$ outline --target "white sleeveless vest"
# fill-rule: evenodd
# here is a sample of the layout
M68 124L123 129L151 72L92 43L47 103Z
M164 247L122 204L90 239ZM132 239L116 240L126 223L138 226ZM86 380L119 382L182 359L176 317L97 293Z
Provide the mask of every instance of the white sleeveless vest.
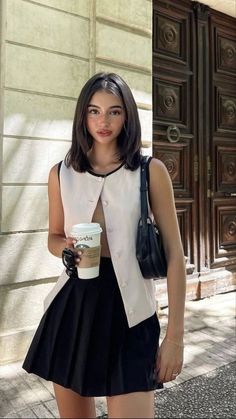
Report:
M132 327L151 316L155 313L156 307L154 287L153 280L147 280L143 279L136 257L136 243L137 227L140 216L140 169L133 171L128 170L123 166L106 177L97 176L88 172L82 173L78 173L71 167L67 168L63 162L61 166L60 175L60 182L61 194L64 211L64 223L65 235L69 236L73 224L91 222L99 197L101 198L105 219L107 238L114 270L116 275L124 306L129 326ZM64 271L60 277L52 290L46 298L44 303L45 311L53 299L64 285L69 278Z

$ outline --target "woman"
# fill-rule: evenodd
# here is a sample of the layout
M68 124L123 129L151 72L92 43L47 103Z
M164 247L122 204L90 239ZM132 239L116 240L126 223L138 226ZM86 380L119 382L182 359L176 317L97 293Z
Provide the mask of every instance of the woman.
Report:
M141 129L136 105L128 85L116 74L99 73L92 77L84 86L78 99L73 126L72 145L60 168L56 164L50 171L48 186L49 196L49 225L48 248L53 255L61 257L64 248L72 248L77 267L83 257L82 252L74 249L74 240L70 235L72 225L82 222L99 222L102 228L100 273L98 278L86 280L79 279L74 270L69 278L64 272L46 300L46 310L24 362L23 368L53 382L56 399L61 417L96 417L94 396L107 396L108 416L121 418L154 417L154 391L164 383L175 379L181 371L183 358L184 305L185 295L185 264L175 209L171 182L165 166L157 159L151 159L149 166L149 188L152 213L162 233L168 265L167 283L168 287L169 313L166 335L160 347L158 343L160 330L156 313L153 280L143 280L135 254L135 248L138 220L140 216L140 171Z

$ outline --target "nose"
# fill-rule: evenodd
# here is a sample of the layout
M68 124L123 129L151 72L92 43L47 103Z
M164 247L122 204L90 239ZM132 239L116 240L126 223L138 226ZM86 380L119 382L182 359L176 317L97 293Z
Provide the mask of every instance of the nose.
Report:
M106 113L102 114L99 116L99 123L106 126L109 125L110 121L109 115Z

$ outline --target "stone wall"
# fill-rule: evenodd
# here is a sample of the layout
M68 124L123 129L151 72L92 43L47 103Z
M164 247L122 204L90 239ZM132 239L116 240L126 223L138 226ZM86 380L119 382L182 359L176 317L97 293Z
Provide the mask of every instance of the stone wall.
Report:
M152 2L148 0L120 0L112 3L108 0L1 0L1 49L0 62L1 100L0 104L1 174L1 181L0 284L0 363L22 359L43 311L43 299L53 285L62 269L61 261L50 254L47 249L47 180L50 167L63 158L70 145L72 122L76 100L82 86L88 78L96 72L104 70L117 72L127 81L133 92L138 105L141 120L144 144L149 146L152 138L151 85L151 63L152 57L151 24Z

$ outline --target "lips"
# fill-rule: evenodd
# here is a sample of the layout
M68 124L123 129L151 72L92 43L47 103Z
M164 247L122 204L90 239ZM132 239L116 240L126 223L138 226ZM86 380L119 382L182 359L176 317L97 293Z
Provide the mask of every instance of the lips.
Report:
M108 130L101 130L97 131L97 134L103 136L108 136L112 134L112 131Z

